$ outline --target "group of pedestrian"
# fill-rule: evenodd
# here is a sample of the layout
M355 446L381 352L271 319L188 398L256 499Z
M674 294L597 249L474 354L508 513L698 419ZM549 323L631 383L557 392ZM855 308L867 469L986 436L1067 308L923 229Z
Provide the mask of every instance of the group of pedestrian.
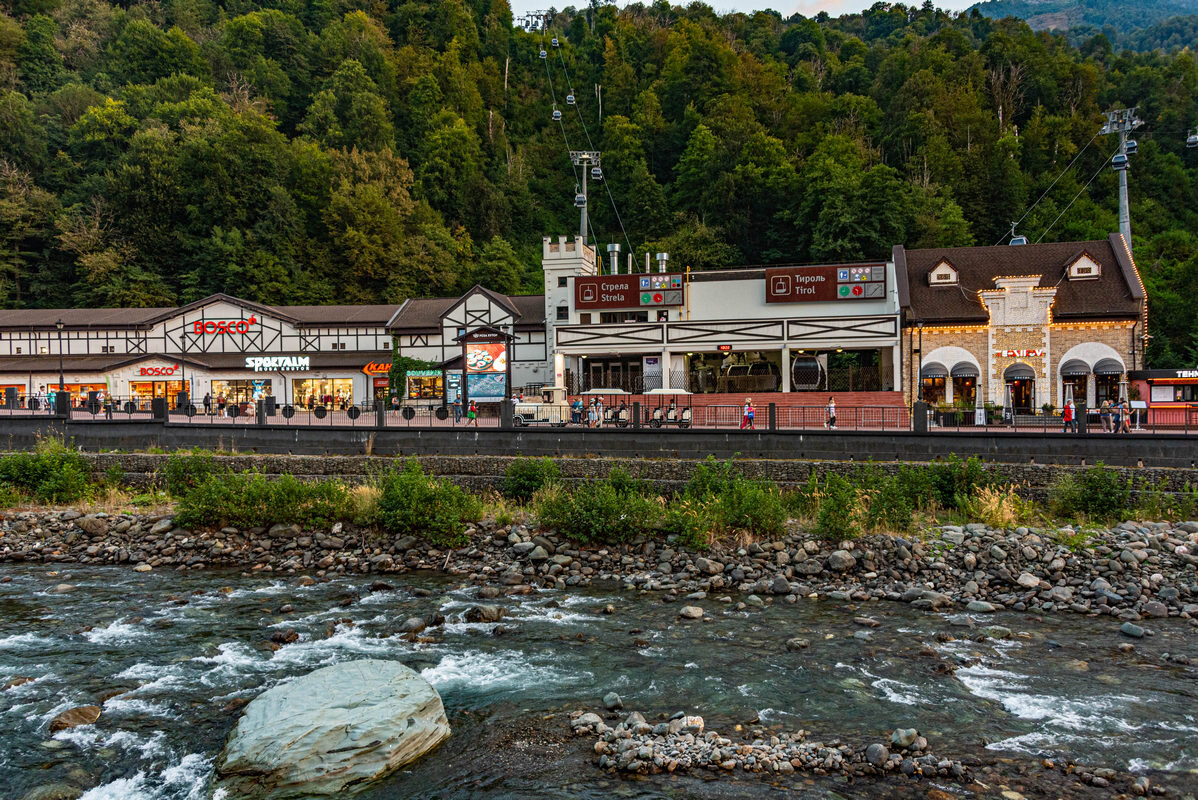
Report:
M1132 412L1130 404L1127 400L1117 400L1113 403L1109 400L1104 400L1100 407L1099 414L1104 432L1115 433L1131 433L1130 423Z
M1112 402L1108 399L1102 402L1099 409L1099 416L1103 432L1110 433L1131 433L1130 425L1132 413L1129 401L1125 400L1117 400ZM1062 409L1063 433L1079 433L1078 413L1075 402L1070 398Z

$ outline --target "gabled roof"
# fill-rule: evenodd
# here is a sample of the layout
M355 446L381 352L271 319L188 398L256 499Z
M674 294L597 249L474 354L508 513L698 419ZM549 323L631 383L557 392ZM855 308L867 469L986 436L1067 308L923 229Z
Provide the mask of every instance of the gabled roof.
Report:
M413 298L406 301L393 315L387 325L388 329L397 333L434 333L440 331L443 318L475 290L461 297L447 298ZM478 286L476 288L510 313L515 321L515 327L519 329L537 328L543 326L545 319L544 294L506 296Z
M500 307L513 317L513 321L519 320L521 313L507 296L488 289L476 283L472 288L454 301L444 313L447 314L466 302L472 295L481 294Z
M986 247L940 248L907 250L898 245L894 249L896 266L899 276L899 294L909 319L933 323L963 322L986 324L989 320L988 312L979 299L978 292L995 288L995 278L1038 275L1040 288L1057 288L1052 312L1053 320L1134 319L1143 313L1144 292L1136 270L1120 234L1112 234L1107 240ZM1100 278L1094 280L1072 281L1068 280L1068 269L1084 253L1102 266ZM958 272L958 284L954 286L929 286L927 275L946 259Z

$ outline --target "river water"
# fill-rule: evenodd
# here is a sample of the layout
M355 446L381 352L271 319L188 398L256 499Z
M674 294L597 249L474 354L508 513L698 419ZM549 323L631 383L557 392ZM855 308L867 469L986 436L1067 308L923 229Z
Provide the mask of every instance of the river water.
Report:
M586 754L592 742L565 737L569 710L595 710L608 690L650 718L684 709L705 716L709 727L730 734L736 724L752 722L861 743L883 739L896 727L918 727L941 757L1007 757L1029 765L1045 757L1142 772L1186 792L1198 788L1198 670L1167 661L1168 652L1198 661L1198 633L1178 620L1154 622L1157 633L1124 654L1114 619L1000 614L975 618L978 625L1004 625L1016 634L1011 639L975 641L967 615L931 615L894 603L859 605L810 601L739 611L713 600L700 601L710 620L679 623L676 604L618 591L550 592L490 601L507 607L506 632L460 620L477 591L438 577L393 577L394 591L371 594L363 577L299 588L294 578L246 577L237 572L135 573L125 568L0 567L0 588L0 686L21 675L37 679L0 695L0 795L16 799L35 787L66 781L87 789L85 800L201 800L208 797L213 762L239 713L229 703L321 666L361 658L397 659L423 674L441 692L455 736L431 756L358 796L365 798L439 798L782 797L795 786L806 796L870 796L869 786L801 775L777 786L757 777L704 781L702 775L623 780L600 772ZM430 616L439 609L449 619L435 644L409 643L394 633L409 615ZM50 735L48 721L68 707L102 702L98 723ZM959 667L952 675L934 670L936 659L919 653L926 643ZM272 651L266 644L272 632L297 630L300 640ZM860 614L879 620L869 642L854 638ZM789 653L783 644L790 637L808 638L810 648ZM78 587L67 594L48 591L59 582Z

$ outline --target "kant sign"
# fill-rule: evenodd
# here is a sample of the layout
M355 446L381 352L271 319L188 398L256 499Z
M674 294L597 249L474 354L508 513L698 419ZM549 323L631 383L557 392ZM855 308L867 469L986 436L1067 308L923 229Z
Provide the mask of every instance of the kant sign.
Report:
M256 372L279 371L310 371L310 356L255 356L253 357L246 357L245 362L246 368Z

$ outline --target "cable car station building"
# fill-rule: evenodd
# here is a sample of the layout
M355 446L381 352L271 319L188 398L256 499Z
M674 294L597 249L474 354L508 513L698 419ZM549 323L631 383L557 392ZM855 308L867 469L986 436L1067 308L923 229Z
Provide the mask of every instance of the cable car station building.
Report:
M546 324L552 347L554 381L574 391L610 387L637 393L661 389L686 390L703 400L740 404L746 396L761 395L760 402L824 405L829 391L845 394L841 401L865 405L901 405L897 376L901 375L899 300L893 262L747 268L688 273L669 269L668 254L657 254L656 264L622 264L618 245L609 245L606 266L587 245L561 237L543 240Z
M1122 234L1111 234L1106 240L1008 246L909 250L897 245L893 250L905 320L903 348L908 363L919 366L908 373L901 389L908 403L919 398L935 406L967 408L988 404L1022 413L1038 413L1045 404L1060 409L1070 399L1089 408L1127 397L1127 372L1142 368L1147 318L1144 287Z

